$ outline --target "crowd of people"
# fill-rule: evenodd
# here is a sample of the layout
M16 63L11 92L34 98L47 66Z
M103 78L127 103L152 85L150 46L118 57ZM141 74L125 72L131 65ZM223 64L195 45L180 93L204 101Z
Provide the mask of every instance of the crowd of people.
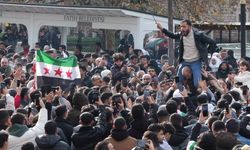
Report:
M170 33L159 24L156 24L160 30L170 37L181 38L182 52L179 68L169 64L168 55L162 55L159 60L151 59L144 50L135 50L130 45L127 50L121 50L122 53L101 50L101 43L97 43L96 51L92 54L83 54L81 45L76 46L74 53L78 61L82 80L76 83L71 83L68 88L62 90L60 86L52 88L45 93L40 89L35 89L33 85L35 80L34 59L36 50L41 49L54 58L69 57L66 45L60 45L56 48L45 44L37 43L34 49L29 49L27 53L21 52L10 53L7 48L8 43L0 41L0 90L1 94L0 105L0 149L7 150L71 150L155 150L241 150L250 149L250 130L248 125L250 121L250 71L250 63L244 59L236 60L232 50L223 50L213 53L209 60L204 54L196 53L193 58L186 52L187 47L202 52L204 44L202 40L207 40L209 45L214 42L192 28L188 21L184 20L181 24L182 33L179 35ZM196 62L201 60L199 68L193 69L191 60ZM208 63L201 63L205 58Z

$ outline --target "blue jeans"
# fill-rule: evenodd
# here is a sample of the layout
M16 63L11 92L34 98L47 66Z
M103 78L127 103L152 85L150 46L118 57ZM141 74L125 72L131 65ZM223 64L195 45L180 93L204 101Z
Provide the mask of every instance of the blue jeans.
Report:
M179 81L182 83L184 79L183 75L182 74L182 68L186 66L190 67L192 71L193 77L193 82L195 87L198 87L199 83L199 81L200 81L202 77L201 76L201 61L199 60L192 62L188 62L182 61L184 62L180 63L177 74L179 78Z

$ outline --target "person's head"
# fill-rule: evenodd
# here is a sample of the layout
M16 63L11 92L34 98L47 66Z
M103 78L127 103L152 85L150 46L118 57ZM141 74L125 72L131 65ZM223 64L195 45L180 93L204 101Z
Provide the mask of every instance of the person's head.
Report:
M186 20L181 21L180 25L180 29L183 36L187 36L190 32L192 28L192 22L190 20L184 19Z
M208 102L208 98L207 94L203 93L202 93L198 95L197 98L197 104L200 105L204 104Z
M3 68L7 68L9 66L9 62L7 58L5 57L4 56L1 60L1 67Z
M112 144L107 141L102 141L96 144L98 145L95 146L95 150L115 150Z
M123 117L119 117L115 119L114 122L114 128L120 130L126 130L127 128L126 122L124 118Z
M172 135L175 134L175 130L174 126L170 123L165 122L162 124L164 128L164 135L166 140L169 141Z
M1 130L0 133L0 149L7 150L8 148L8 138L9 136L7 132L3 130Z
M144 119L144 111L145 111L143 106L140 104L135 104L132 108L131 112L133 119L138 120Z
M94 118L93 114L92 114L89 112L83 112L80 116L80 124L84 126L92 126L94 122Z
M100 98L102 102L106 105L109 105L110 106L112 102L112 95L114 95L110 92L105 92L103 93L102 93Z
M57 58L57 53L56 49L52 48L49 49L44 51L47 53L47 54L53 58Z
M233 149L234 146L238 144L237 138L233 135L229 133L225 132L221 132L214 134L216 138L216 142L217 148L219 150L229 150Z
M225 124L220 120L215 121L212 125L212 130L213 134L219 133L220 132L224 132L226 129Z
M168 121L169 117L169 114L167 110L159 110L157 113L157 118L159 123L161 123L167 121Z
M166 109L169 114L177 113L177 106L178 108L177 102L173 100L168 100L170 101L167 101L166 105Z
M160 144L156 133L151 131L148 131L144 132L142 139L147 140L151 140L153 143L154 147L158 147L159 145Z
M239 71L242 72L246 71L250 71L250 66L249 62L248 62L245 60L240 60L239 63Z
M228 120L227 120L226 124L226 128L227 132L232 133L234 134L239 132L240 128L240 123L235 119L230 119Z
M225 62L223 62L219 65L219 69L218 70L222 71L229 70L229 64Z
M16 124L23 125L25 124L25 115L24 115L20 113L16 113L11 116L11 121L12 125Z
M197 142L197 148L201 148L201 149L206 150L216 150L216 139L215 137L212 133L208 132L203 132L205 133L201 133L198 137ZM198 150L200 150L198 149L196 149Z
M143 65L148 65L150 59L148 55L143 55L141 56L140 57L140 63Z
M223 61L227 56L227 51L228 50L224 49L220 51L220 56Z
M232 108L236 111L236 115L239 117L242 111L241 112L242 108L242 104L237 102L233 102L235 103L231 104L231 108Z
M170 116L170 121L174 127L182 127L183 125L183 123L182 118L179 114L175 113L171 115Z
M81 109L82 106L89 104L89 102L87 96L84 94L79 92L75 92L77 93L74 93L72 100L72 105L77 108L80 109Z
M191 79L192 77L192 71L190 67L186 66L184 68L183 66L182 73L183 77L186 79Z
M123 62L125 58L124 57L122 53L117 53L113 54L114 65L115 64L120 67L123 65Z
M157 75L155 69L153 67L149 67L147 71L149 72L147 73L151 75L151 77L153 77Z
M234 57L234 51L232 50L228 50L227 53L228 56Z
M158 142L162 143L165 138L164 133L164 128L161 124L157 123L152 123L154 124L149 125L148 129L146 130L151 131L155 133L156 133L158 140Z
M163 66L166 62L168 65L168 62L169 58L167 54L165 54L161 56L161 63Z
M21 150L34 150L35 148L34 144L31 142L26 142L28 143L24 143L21 148Z
M161 81L159 84L160 88L162 91L166 91L171 87L171 83L167 81Z
M60 51L66 50L66 45L60 45L59 48Z
M129 61L130 59L130 63L134 65L136 65L138 62L137 56L135 55L131 55Z
M11 120L8 110L4 109L0 109L0 129L2 130L3 129L4 130L11 125Z
M55 135L57 132L57 125L55 121L49 120L51 121L47 121L44 127L45 133L49 135Z
M98 87L102 86L102 79L100 75L98 74L94 74L96 75L93 75L91 79L93 86L100 86Z
M209 118L208 119L208 127L211 132L212 130L212 125L214 122L218 120L218 118L214 116L213 116Z
M144 74L142 77L142 82L145 84L149 84L152 80L152 78L150 74Z
M66 105L60 105L58 106L57 106L55 110L56 116L57 117L66 119L68 115L68 111Z

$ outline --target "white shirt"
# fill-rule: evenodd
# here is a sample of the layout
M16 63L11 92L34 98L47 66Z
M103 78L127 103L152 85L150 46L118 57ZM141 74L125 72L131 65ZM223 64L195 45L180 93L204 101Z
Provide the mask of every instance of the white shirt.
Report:
M195 44L194 34L192 28L191 30L187 36L183 36L183 44L184 46L183 59L188 62L192 62L193 60L197 60L201 57L200 56L199 52Z

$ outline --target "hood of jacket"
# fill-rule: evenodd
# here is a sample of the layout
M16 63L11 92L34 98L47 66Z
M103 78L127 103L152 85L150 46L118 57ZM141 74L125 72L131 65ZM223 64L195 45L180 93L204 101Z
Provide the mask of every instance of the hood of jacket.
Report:
M129 135L127 131L128 130L120 129L112 129L111 132L111 137L115 139L117 141L121 141L127 138Z
M13 125L8 129L8 133L13 136L20 137L27 131L29 130L27 126L25 125L19 124L15 124Z
M60 141L60 137L57 135L42 135L40 136L35 138L35 140L37 144L38 147L42 149L45 149L52 148Z

